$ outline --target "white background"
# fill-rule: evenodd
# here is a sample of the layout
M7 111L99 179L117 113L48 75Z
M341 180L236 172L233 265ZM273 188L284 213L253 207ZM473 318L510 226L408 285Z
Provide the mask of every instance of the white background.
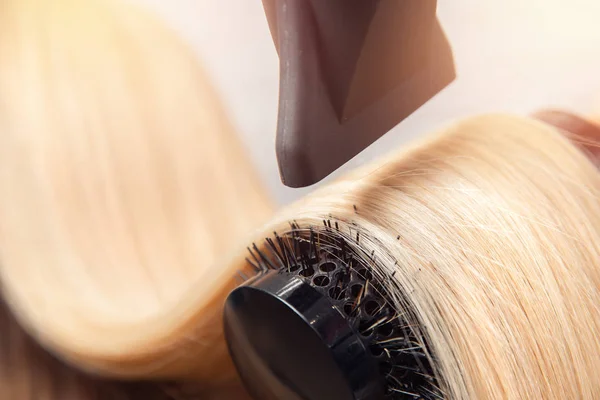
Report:
M341 169L347 170L415 137L436 129L449 120L478 113L502 111L524 114L543 107L558 106L584 113L600 112L600 0L439 0L438 15L454 50L459 77L453 84L393 130ZM313 189L289 189L280 184L274 150L278 88L278 62L260 0L136 0L153 8L192 45L211 75L236 126L270 192L282 205Z

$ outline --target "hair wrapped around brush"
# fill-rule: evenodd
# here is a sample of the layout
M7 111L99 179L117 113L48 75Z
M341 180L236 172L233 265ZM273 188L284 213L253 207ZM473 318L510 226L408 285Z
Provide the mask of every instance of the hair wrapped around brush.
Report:
M364 168L285 209L264 230L267 241L256 241L247 262L259 270L276 268L293 271L329 296L348 315L380 362L390 398L459 399L594 399L600 391L600 340L600 204L599 200L600 174L583 149L555 128L531 119L499 115L487 115L462 121L419 144Z

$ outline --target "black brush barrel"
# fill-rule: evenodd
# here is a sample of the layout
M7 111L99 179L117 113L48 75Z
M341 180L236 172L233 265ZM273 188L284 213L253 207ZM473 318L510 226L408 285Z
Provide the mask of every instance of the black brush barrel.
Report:
M400 305L401 292L394 287L393 273L389 275L383 267L373 268L377 262L374 252L368 254L359 249L359 234L342 235L338 222L326 220L323 228L302 229L295 222L291 223L292 230L281 236L274 232L274 238L267 238L263 248L253 245L247 260L259 274L233 291L226 301L224 312L224 329L231 356L247 388L256 400L432 400L440 398L425 338L416 331L417 322L410 309Z
M376 400L384 397L385 383L379 371L377 362L359 336L329 298L301 279L284 271L269 271L231 293L226 303L224 313L225 333L232 357L247 388L256 399L265 400Z

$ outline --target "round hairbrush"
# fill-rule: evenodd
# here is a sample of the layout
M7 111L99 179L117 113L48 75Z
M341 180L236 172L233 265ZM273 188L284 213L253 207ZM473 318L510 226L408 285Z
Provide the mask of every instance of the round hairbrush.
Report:
M229 294L224 311L224 329L231 356L250 394L259 400L325 400L431 399L438 398L429 356L414 336L404 313L395 308L389 294L393 279L374 270L372 255L359 253L359 233L351 244L346 236L335 234L340 230L331 227L331 221L326 221L324 230L302 229L294 223L290 232L267 239L263 247L252 246L248 261L260 272Z

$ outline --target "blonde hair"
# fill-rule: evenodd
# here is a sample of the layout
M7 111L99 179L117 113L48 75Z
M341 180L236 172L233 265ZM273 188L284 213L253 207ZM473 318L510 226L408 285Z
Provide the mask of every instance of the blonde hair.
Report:
M272 209L207 80L189 49L149 14L116 0L16 0L3 3L0 31L0 243L2 294L19 323L47 350L91 373L124 379L194 379L201 387L235 385L236 379L222 335L221 310L224 297L238 283L236 273L250 271L242 252L230 252L251 231L265 222ZM357 171L286 208L252 236L258 241L289 229L290 219L307 228L321 226L323 218L339 221L339 235L350 241L358 230L361 239L352 245L375 258L375 272L388 280L391 303L410 318L410 326L433 366L436 382L432 395L453 399L594 399L600 392L600 285L600 204L598 200L600 174L582 151L554 128L525 118L491 115L464 120L418 144ZM75 399L96 386L90 377L67 367L37 347L8 315L2 327L8 339L0 364L4 395L18 400L32 394L33 371L44 370L44 379L71 382ZM134 392L133 399L168 394L150 385L145 392ZM129 396L124 386L106 397ZM47 394L59 389L50 384L38 386ZM216 398L244 396L216 392ZM55 398L69 398L65 391Z
M290 231L289 221L293 220L295 229L311 229L342 237L367 256L389 291L390 299L409 324L432 365L437 383L431 387L431 398L468 399L595 399L600 392L600 270L600 231L599 172L583 151L555 128L530 119L500 115L486 115L462 121L420 143L353 173L349 177L316 192L280 213L257 237L257 244L276 231L282 236ZM335 221L335 229L324 228L323 219Z
M3 198L0 208L0 272L4 297L23 328L49 351L87 371L117 378L193 378L213 386L237 380L221 336L219 302L238 282L237 271L216 266L218 258L271 214L270 203L207 78L189 48L151 14L118 0L4 0L0 20L0 192Z

